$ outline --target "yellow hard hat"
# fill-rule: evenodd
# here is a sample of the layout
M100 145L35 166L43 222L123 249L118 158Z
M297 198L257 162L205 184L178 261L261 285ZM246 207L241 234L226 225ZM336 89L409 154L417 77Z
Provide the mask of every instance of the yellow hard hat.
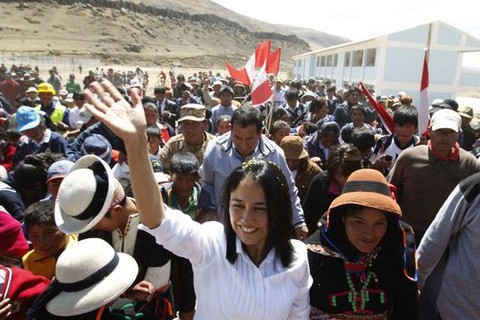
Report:
M43 82L38 85L38 93L52 93L53 96L54 94L55 96L56 92L53 86L49 83L47 83Z

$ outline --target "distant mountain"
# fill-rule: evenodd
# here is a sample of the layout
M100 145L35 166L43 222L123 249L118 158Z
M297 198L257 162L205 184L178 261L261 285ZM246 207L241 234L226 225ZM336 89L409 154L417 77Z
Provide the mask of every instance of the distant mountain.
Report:
M164 0L160 1L148 0L139 1L95 0L51 0L12 2L8 0L0 0L0 10L3 14L0 23L0 54L7 51L25 54L47 54L51 55L99 58L106 64L181 66L195 68L223 68L226 61L241 67L253 52L258 43L266 39L272 39L272 48L282 47L281 70L292 70L293 65L292 56L320 48L347 42L347 39L319 32L314 30L283 25L273 25L248 17L240 15L209 0Z
M350 39L329 34L308 28L304 28L280 24L272 24L239 14L212 1L208 0L196 0L194 7L191 0L143 0L143 4L161 8L167 8L191 14L213 14L222 18L235 22L254 32L273 32L286 35L294 34L308 43L313 51L314 50L339 44L351 41Z

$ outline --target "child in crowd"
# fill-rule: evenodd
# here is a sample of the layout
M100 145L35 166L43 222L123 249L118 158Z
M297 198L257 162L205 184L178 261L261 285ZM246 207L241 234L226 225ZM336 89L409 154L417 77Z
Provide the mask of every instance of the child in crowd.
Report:
M202 188L198 182L199 178L199 172L200 165L195 155L189 152L176 153L172 158L170 170L172 183L163 184L165 202L172 207L178 209L191 216L192 219L202 223L208 221L215 220L216 214L216 210L210 195L206 190Z
M165 144L165 142L162 137L160 129L156 126L151 126L147 127L146 132L148 140L148 146L149 154L155 156L159 158L161 150Z
M217 136L223 135L225 133L231 131L231 116L227 115L223 115L219 117L216 124L217 132Z
M290 125L286 122L282 120L278 120L273 123L273 125L270 134L270 139L274 141L278 145L280 145L282 139L286 136L290 135L290 129L291 131Z
M175 135L174 129L166 123L160 121L159 113L157 107L153 102L148 101L143 103L143 105L147 126L157 126L160 130L163 141L167 143L171 136Z
M384 136L378 140L374 149L372 160L373 164L372 168L379 170L386 176L392 167L395 161L404 149L414 147L418 142L419 138L413 134L417 131L418 123L418 112L415 106L402 106L395 111L393 116L394 126L394 132L390 135Z
M54 200L45 200L34 203L27 208L25 212L25 219L24 221L28 236L34 248L22 257L25 270L30 270L33 274L45 276L46 278L51 279L55 276L55 269L58 256L69 246L78 240L77 235L71 234L65 234L60 231L55 223L54 214Z
M69 160L60 160L55 162L48 168L47 175L47 188L49 192L49 196L46 196L52 199L56 199L57 194L61 183L64 177L68 174L69 170L73 167L74 163Z

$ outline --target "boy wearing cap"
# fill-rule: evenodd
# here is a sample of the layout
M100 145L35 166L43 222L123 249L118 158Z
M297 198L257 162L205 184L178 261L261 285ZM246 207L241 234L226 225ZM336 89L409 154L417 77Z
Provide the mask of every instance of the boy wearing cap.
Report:
M451 192L460 181L480 170L480 164L474 156L461 148L457 142L461 124L461 119L457 112L447 109L443 109L434 113L431 119L428 145L421 145L410 148L402 152L388 176L389 182L396 186L398 194L398 202L403 212L403 220L412 226L415 232L415 238L417 246L425 232L443 203Z
M47 128L45 120L38 111L33 108L25 106L21 106L17 111L16 115L17 131L25 135L27 139L24 143L19 145L16 150L14 157L14 166L22 160L28 155L47 151L48 150L53 153L57 153L66 154L67 142L62 135Z
M47 188L50 194L48 198L55 200L57 196L60 185L64 178L68 173L72 167L73 167L74 163L68 160L60 160L53 163L49 168L47 172Z

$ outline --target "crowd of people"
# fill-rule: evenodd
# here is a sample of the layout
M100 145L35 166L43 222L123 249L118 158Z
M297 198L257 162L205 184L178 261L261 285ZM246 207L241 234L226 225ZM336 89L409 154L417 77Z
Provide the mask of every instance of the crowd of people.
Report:
M356 82L340 89L332 82L313 79L289 80L271 77L272 101L259 106L252 106L249 87L222 74L202 71L189 75L160 72L158 84L149 93L148 74L138 67L128 72L98 69L89 71L80 84L77 74L61 75L54 66L46 79L40 78L38 68L0 66L0 319L277 319L475 319L480 309L480 297L475 285L480 273L476 266L480 172L478 132L469 125L474 117L473 109L449 98L431 101L428 131L418 133L418 110L407 92L375 97L393 119L393 128L387 128Z

